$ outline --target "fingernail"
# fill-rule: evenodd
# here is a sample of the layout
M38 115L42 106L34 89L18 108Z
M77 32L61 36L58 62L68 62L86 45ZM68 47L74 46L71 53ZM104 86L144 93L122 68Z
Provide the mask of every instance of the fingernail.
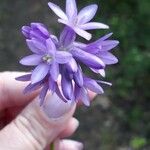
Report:
M57 94L50 95L50 93L46 98L44 103L42 107L44 112L45 112L48 117L52 119L57 119L62 117L72 110L73 108L74 106L75 108L75 102L71 101L68 101L67 103L60 99L57 95Z
M80 142L74 142L74 144L77 150L83 150L83 146L84 147L82 143Z

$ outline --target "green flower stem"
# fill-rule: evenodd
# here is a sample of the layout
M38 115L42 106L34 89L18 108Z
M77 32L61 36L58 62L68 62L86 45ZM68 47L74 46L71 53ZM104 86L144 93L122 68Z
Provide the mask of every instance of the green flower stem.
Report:
M54 144L53 142L50 146L50 150L54 150Z

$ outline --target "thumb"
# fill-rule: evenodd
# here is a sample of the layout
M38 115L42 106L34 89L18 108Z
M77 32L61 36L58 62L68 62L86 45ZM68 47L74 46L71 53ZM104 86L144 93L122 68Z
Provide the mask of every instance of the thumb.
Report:
M65 103L55 94L51 95L48 95L45 100L45 104L44 105L40 107L39 103L39 99L37 98L30 103L15 119L0 132L0 147L1 147L5 150L28 150L26 149L35 150L43 150L46 146L46 145L50 143L64 130L67 123L68 123L72 116L74 112L76 106L75 103L70 102L66 103Z

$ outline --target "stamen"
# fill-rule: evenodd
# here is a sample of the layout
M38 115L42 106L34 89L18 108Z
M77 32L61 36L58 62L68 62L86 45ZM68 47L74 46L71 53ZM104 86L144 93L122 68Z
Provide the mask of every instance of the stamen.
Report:
M47 63L51 63L52 59L52 58L53 57L48 54L46 54L46 55L42 57L42 60Z

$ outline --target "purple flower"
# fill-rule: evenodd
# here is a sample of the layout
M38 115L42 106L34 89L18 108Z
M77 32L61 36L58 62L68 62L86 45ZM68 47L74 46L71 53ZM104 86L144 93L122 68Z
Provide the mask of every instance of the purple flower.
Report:
M85 30L98 29L106 29L110 28L106 25L102 23L94 22L89 22L92 20L96 13L98 8L99 7L95 4L90 5L84 8L78 13L77 10L76 1L74 0L66 0L66 13L62 11L60 7L56 5L51 2L48 3L49 6L52 10L60 19L58 19L58 23L59 22L68 26L72 28L77 34L86 39L89 40L92 38L92 35Z
M93 55L98 57L104 64L104 65L108 65L115 64L119 61L118 60L114 55L110 53L110 49L111 50L116 47L119 43L119 41L115 40L111 40L107 39L113 34L111 33L109 34L108 34L102 37L98 40L92 43L86 45L86 44L79 43L75 43L75 46L78 47L88 53L93 54ZM92 71L96 73L100 73L101 75L105 77L105 71L106 70L102 69L91 68Z
M32 50L30 51L34 51L34 54L27 56L20 60L20 62L22 65L31 66L37 66L33 71L31 76L31 80L32 84L36 83L40 81L45 78L48 73L50 73L53 80L56 82L59 74L59 64L64 64L68 62L69 62L72 57L72 55L71 54L67 52L57 51L55 45L51 39L52 38L50 38L46 40L45 45L44 44L32 39L33 40L27 40L28 43L33 46L28 47ZM34 46L34 50L33 48Z

